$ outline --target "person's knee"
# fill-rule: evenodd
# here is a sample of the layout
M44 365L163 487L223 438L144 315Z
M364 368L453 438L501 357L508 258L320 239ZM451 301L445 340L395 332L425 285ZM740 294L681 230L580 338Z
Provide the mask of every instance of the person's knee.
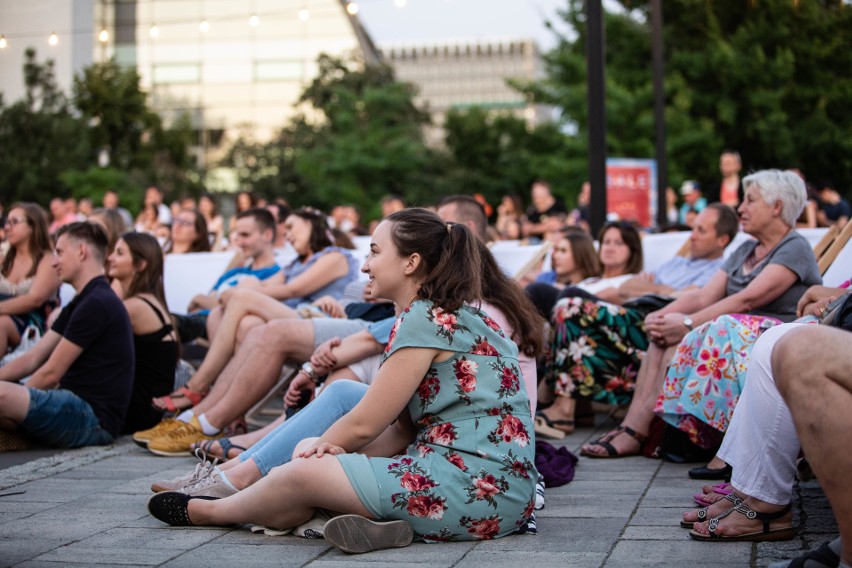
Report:
M239 343L243 343L248 335L250 331L260 326L262 323L259 319L252 316L248 316L241 319L237 327L236 340Z
M292 460L296 460L299 456L301 452L308 448L311 444L315 443L318 439L317 437L309 437L311 438L306 438L300 441L296 446L291 457Z
M817 355L820 351L818 347L822 330L816 325L808 325L790 331L785 334L774 343L771 356L771 366L776 385L785 399L792 395L793 390L800 387L805 388L805 383L810 382L809 377L813 378L818 372L802 373L804 367L813 371L818 371L822 363ZM781 333L780 329L773 333ZM770 329L767 333L774 331Z

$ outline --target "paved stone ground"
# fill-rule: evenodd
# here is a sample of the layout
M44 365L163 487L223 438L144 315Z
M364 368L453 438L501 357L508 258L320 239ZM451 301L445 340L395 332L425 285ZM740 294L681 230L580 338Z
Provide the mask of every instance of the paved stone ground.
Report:
M617 460L580 459L573 483L546 491L546 508L538 512L538 536L515 536L490 542L412 545L408 548L350 557L319 541L288 537L266 537L241 529L169 528L147 514L150 482L183 474L194 466L194 458L160 458L149 454L125 438L112 446L33 455L39 458L16 466L0 458L0 564L4 567L116 566L215 567L307 566L327 568L351 566L386 567L424 563L434 567L595 567L618 568L631 566L762 567L776 560L793 557L836 535L832 512L815 481L797 486L795 508L800 531L796 540L779 543L734 543L712 544L691 541L678 522L680 512L691 507L691 496L700 486L686 477L688 466L637 457ZM575 451L598 431L583 428L559 444Z

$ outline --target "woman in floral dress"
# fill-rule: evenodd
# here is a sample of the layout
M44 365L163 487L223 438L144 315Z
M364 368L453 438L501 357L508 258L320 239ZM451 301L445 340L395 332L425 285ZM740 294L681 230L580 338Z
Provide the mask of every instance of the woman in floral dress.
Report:
M534 505L535 481L533 429L527 394L521 383L516 346L490 317L475 306L482 295L480 254L475 238L465 226L445 223L426 210L409 209L391 215L375 230L370 254L362 270L370 276L374 294L406 307L393 329L379 374L360 403L319 438L303 442L299 457L238 494L218 501L203 500L180 493L160 493L148 503L152 514L171 524L223 525L247 522L286 529L307 521L318 507L345 513L331 520L324 531L327 539L349 553L408 544L415 537L432 541L490 539L511 534L528 519Z
M745 199L738 208L742 230L756 238L741 245L704 287L681 297L645 318L645 327L651 343L637 375L636 388L630 408L620 427L581 448L582 455L601 458L621 457L638 453L645 441L655 409L669 423L688 432L695 443L708 444L726 428L744 382L748 353L761 331L782 321L792 321L796 316L796 304L808 287L822 281L810 244L793 229L806 200L805 186L800 177L791 171L765 170L744 177Z

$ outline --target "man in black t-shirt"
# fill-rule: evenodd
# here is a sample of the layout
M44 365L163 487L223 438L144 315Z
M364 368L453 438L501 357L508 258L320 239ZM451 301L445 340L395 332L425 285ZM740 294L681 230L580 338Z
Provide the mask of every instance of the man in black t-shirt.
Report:
M532 203L527 211L527 221L523 226L523 236L545 239L547 235L558 231L564 222L567 214L567 210L563 200L552 195L549 183L541 180L532 183L531 191Z
M135 361L130 321L122 302L110 288L103 272L107 238L100 226L86 222L68 224L59 230L53 264L60 278L74 287L77 295L64 309L51 329L32 350L0 369L0 430L19 430L29 437L54 446L73 447L111 443L121 430L131 393ZM11 382L32 375L25 387Z

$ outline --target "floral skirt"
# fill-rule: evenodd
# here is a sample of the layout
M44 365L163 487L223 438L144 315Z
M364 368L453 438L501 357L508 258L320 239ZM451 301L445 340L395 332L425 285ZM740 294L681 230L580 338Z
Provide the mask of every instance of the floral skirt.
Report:
M573 297L561 299L554 308L552 317L553 335L546 358L546 370L545 379L557 395L578 398L586 398L610 404L621 404L629 401L634 390L636 375L649 342L644 330L644 313L605 302Z
M698 327L683 338L668 369L661 393L653 410L666 422L688 434L692 443L703 448L711 448L719 444L730 422L735 407L745 383L748 361L752 347L759 336L766 330L782 322L774 318L736 314L721 316Z

